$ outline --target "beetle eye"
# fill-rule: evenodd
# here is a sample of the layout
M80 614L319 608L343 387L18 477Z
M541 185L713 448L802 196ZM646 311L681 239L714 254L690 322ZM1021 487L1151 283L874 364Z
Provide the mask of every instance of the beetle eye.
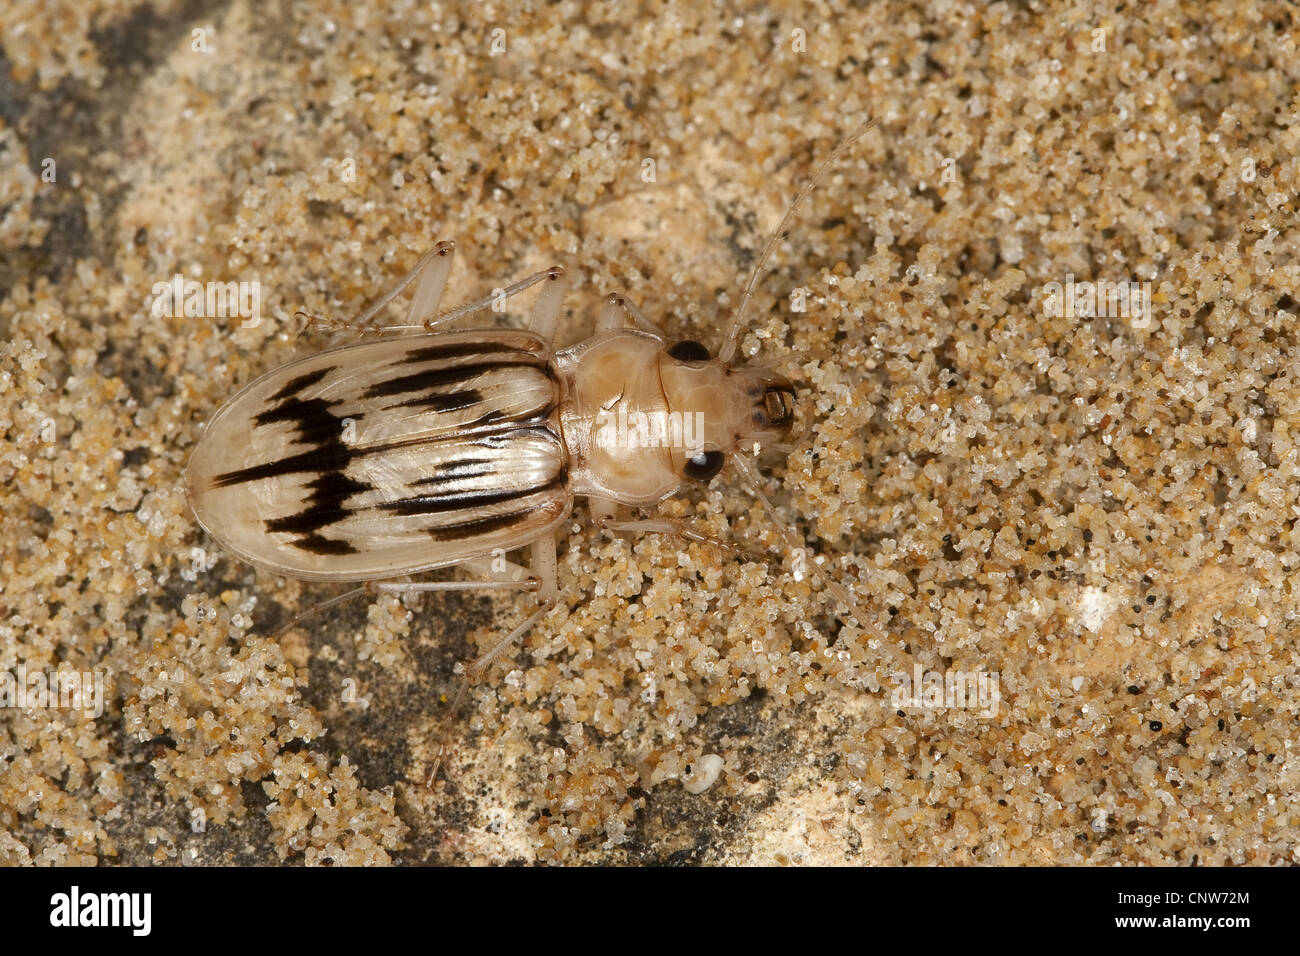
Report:
M668 349L668 355L677 360L694 362L711 360L711 355L708 349L701 343L691 340L685 340L676 343Z
M722 452L714 450L699 453L687 460L684 471L686 476L696 481L707 481L719 473L724 465L725 457Z

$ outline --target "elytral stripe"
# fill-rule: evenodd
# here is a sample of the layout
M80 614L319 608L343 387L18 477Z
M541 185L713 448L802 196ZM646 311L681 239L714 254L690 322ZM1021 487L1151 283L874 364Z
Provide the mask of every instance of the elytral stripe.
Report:
M459 392L480 392L472 386L475 380L490 374L499 379L503 375L510 375L520 369L542 369L547 362L542 358L530 357L526 360L509 359L421 370L376 382L368 386L364 394L364 398L381 398L420 392L427 394L388 407L417 407L423 405L436 405L440 397Z
M270 396L268 400L272 401L291 397L320 381L325 377L335 371L335 367L325 366L319 369L304 374L293 379L277 392Z
M414 373L419 375L429 371L446 370L477 365L498 365L504 363L536 364L546 362L546 355L529 342L523 345L503 342L449 342L415 348L393 360L389 365L389 369L409 369L415 366L433 366ZM385 380L389 382L400 380L402 376Z
M567 485L567 472L562 469L556 477L549 481L529 488L505 491L479 491L456 494L428 495L411 496L386 503L380 506L384 510L407 516L437 514L460 510L466 511L521 499L537 494L542 494Z
M440 469L435 474L419 479L411 484L417 487L432 486L460 481L470 480L492 474L493 470L493 460L486 458L466 458L457 461L447 467Z
M529 343L525 346L499 342L452 342L420 347L408 351L396 364L403 365L413 363L450 360L469 356L492 355L510 355L521 359L530 356L539 356L543 354L541 343Z
M315 398L303 400L295 396L306 384L290 389L292 382L276 395L283 395L280 404L255 416L253 420L257 427L281 422L292 425L296 432L295 443L310 446L305 451L216 475L212 478L213 487L224 487L245 482L304 472L322 472L345 469L353 453L343 441L343 418L332 413L331 409L340 403ZM354 420L365 416L363 412L353 415ZM312 377L305 375L294 381L299 382Z
M333 555L340 556L360 553L357 549L345 540L328 539L318 534L313 533L295 540L294 546L300 550L321 555Z
M315 532L344 518L354 512L344 506L344 502L353 495L370 490L370 485L355 480L342 472L331 471L320 474L305 486L312 491L306 499L306 507L294 514L264 521L268 531L305 535Z
M511 530L527 526L539 510L534 508L525 508L500 515L468 520L450 525L445 525L428 529L427 533L432 540L439 542L457 541L467 537L484 536L495 532Z

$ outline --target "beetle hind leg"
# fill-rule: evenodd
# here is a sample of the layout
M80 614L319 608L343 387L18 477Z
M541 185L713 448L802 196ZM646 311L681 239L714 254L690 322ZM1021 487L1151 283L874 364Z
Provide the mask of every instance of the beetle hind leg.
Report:
M544 273L547 280L533 307L528 323L529 328L549 341L553 339L564 297L568 289L569 281L565 272L560 266L553 266Z
M408 323L414 325L424 323L436 313L446 286L454 258L455 244L451 241L441 241L432 249L432 256L425 254L417 268L419 278L408 309Z

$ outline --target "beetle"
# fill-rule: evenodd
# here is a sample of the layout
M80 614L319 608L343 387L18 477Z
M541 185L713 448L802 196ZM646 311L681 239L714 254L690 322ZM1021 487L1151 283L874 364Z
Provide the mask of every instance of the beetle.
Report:
M730 459L792 549L803 545L779 523L748 454L789 437L797 394L790 380L770 369L733 364L746 309L763 269L799 207L829 167L873 124L869 122L839 144L796 197L764 247L716 356L699 342L670 340L626 295L606 296L592 337L558 351L551 345L568 280L557 265L479 300L439 314L456 247L440 241L392 288L348 327L378 337L319 352L274 369L242 388L208 421L185 472L188 501L199 524L232 555L279 575L314 581L367 582L315 610L368 590L404 592L504 588L533 592L538 608L466 671L474 676L526 633L558 600L556 535L582 497L599 526L615 531L677 534L698 541L713 541L676 517L629 520L627 509L653 507L691 483L711 481ZM443 328L540 284L526 328L448 331ZM414 287L404 325L375 326L374 318L410 286ZM471 580L413 581L397 579L455 565L472 576ZM824 585L863 620L850 592L811 562ZM503 559L506 552L529 551L528 567Z

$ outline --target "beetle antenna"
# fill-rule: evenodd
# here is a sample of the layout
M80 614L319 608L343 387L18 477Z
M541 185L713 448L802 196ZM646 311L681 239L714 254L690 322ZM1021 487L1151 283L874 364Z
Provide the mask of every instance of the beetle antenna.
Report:
M870 623L866 613L848 588L833 579L823 567L810 557L808 565L819 579L825 589L848 610L858 625L872 640L873 649L876 643L893 664L906 670L901 653L878 628ZM742 483L751 496L758 502L791 553L806 551L806 544L784 524L775 507L761 489L761 475L754 463L740 452L734 452L731 459L740 472Z
M844 154L850 147L874 125L874 120L869 120L839 144L821 165L810 180L801 188L777 227L768 240L745 288L734 317L718 354L719 361L729 365L735 354L746 310L762 271L784 235L799 207L818 184L825 174Z

